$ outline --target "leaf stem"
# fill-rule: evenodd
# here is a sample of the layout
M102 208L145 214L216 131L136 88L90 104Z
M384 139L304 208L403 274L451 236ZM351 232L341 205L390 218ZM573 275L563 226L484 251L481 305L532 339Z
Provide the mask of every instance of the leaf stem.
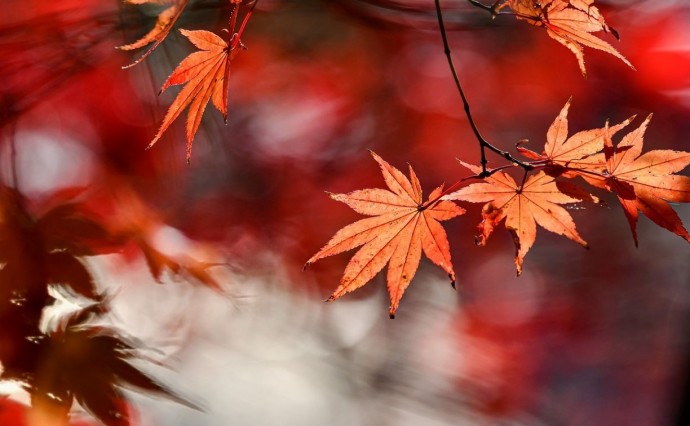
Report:
M228 26L228 46L227 50L231 50L231 47L237 34L235 31L236 25L239 9L239 5L235 3L232 4Z
M528 174L528 170L525 170L523 176L522 180L520 184L518 192L521 193L527 178Z
M259 1L260 0L255 0L248 11L247 12L239 29L237 33L237 39L236 43L241 43L240 38L241 37L248 22L255 8Z
M470 106L461 84L452 58L440 4L440 0L435 0L435 6L445 54L457 89L462 100L465 113L474 134L480 145L480 161L482 169L480 177L490 176L490 172L487 168L486 148L491 151L527 171L533 169L532 165L521 161L515 158L508 152L499 149L487 141L481 134L472 116ZM484 5L474 0L468 0L473 4L492 10L499 2L494 3L494 6L490 7Z
M441 201L442 197L450 193L460 185L466 179L462 179L457 181L453 184L448 187L444 190L436 197L427 201L427 202L418 207L418 210L421 211L431 208L437 204Z

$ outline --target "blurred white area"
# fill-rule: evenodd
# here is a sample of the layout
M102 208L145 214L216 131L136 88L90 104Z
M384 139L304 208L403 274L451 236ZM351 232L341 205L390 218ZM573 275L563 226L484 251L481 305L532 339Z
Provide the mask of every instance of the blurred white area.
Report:
M119 256L104 256L90 263L99 280L113 290L113 323L151 348L142 352L165 366L142 362L136 364L203 409L198 411L164 400L130 393L139 408L142 426L165 425L301 425L472 425L481 423L481 419L464 405L454 383L458 374L459 349L450 327L451 319L456 315L457 295L443 279L431 279L423 269L408 293L401 314L393 321L387 319L387 295L381 282L371 283L381 290L367 299L347 298L328 304L322 302L324 295L305 282L296 287L290 284L280 259L270 257L262 271L251 274L230 274L220 279L228 284L227 295L165 276L161 285L154 284L143 261L125 264Z
M16 174L20 190L28 197L44 195L68 187L85 187L92 181L96 159L93 154L82 142L76 138L61 132L58 128L19 130L14 136L14 153L10 144L3 144L1 177L4 184L15 187L14 174Z
M333 139L336 128L337 113L342 107L342 100L329 96L322 96L307 87L301 87L291 93L260 104L252 121L252 130L256 133L261 149L271 156L306 157L315 152L319 152L327 147L329 141Z

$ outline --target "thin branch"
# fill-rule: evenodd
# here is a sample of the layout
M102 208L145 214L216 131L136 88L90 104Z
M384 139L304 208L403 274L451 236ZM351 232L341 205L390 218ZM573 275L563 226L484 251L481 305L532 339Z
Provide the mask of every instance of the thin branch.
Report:
M443 41L444 51L457 89L463 102L464 110L473 132L479 143L481 157L480 161L482 169L480 176L484 177L488 176L486 153L485 148L493 152L527 171L532 169L532 166L513 157L509 152L501 150L489 143L481 134L472 116L469 103L467 99L461 84L452 58L439 0L435 0L435 5L438 19L439 27ZM494 6L499 4L495 2Z

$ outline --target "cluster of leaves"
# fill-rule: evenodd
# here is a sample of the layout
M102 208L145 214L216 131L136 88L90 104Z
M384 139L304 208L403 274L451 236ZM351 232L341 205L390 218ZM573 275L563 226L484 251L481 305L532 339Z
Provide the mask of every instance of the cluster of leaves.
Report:
M556 234L563 235L586 248L588 244L579 234L571 214L561 205L582 202L598 202L599 198L572 181L581 178L592 186L615 193L622 206L637 246L636 222L640 211L657 224L690 242L690 236L677 215L668 202L690 202L690 178L673 174L690 165L690 153L667 150L655 150L641 155L644 135L651 116L614 146L612 137L630 123L634 117L614 126L582 131L568 137L568 120L569 100L548 130L544 150L540 154L518 145L516 150L529 160L522 161L488 143L480 134L471 116L468 102L458 79L450 54L439 3L436 1L439 22L449 64L471 125L482 150L481 167L460 161L461 165L473 173L470 177L483 180L452 192L437 188L426 203L422 203L419 181L410 167L410 179L375 155L390 191L371 189L330 196L334 199L345 203L358 212L376 217L361 220L342 229L318 252L308 260L305 267L321 258L363 246L350 261L338 287L328 300L333 300L364 285L389 262L387 282L390 299L390 315L393 319L402 295L418 268L422 248L429 259L450 274L453 286L455 280L446 233L438 222L460 215L464 210L450 203L451 200L485 203L475 242L482 247L502 220L513 238L516 248L515 263L518 275L522 273L524 258L536 240L537 225ZM469 0L496 15L502 8L510 8L517 18L547 29L548 35L567 47L575 54L582 72L585 76L583 45L612 54L633 67L616 49L590 34L599 31L612 33L618 39L618 33L607 25L592 0L514 0L498 1L491 7ZM488 170L484 149L489 149L509 160L513 164ZM501 170L519 165L525 172L520 183Z
M465 213L451 201L485 202L476 243L483 246L496 227L505 219L505 227L513 236L516 248L515 265L520 275L525 255L535 242L537 225L587 247L586 241L579 235L572 217L563 205L581 202L598 202L598 198L573 180L579 177L594 187L617 193L637 245L636 223L639 210L656 223L690 241L680 219L667 202L688 202L688 177L673 175L690 163L688 152L653 151L640 156L643 137L649 118L614 147L611 137L629 124L632 118L614 126L583 131L567 138L567 116L570 100L549 129L544 150L539 154L521 146L516 150L529 160L522 161L488 143L480 134L469 112L469 105L458 79L450 54L439 2L435 3L448 60L472 127L482 150L480 166L460 162L481 181L452 192L461 182L444 191L443 186L436 188L424 203L418 178L410 166L409 178L374 154L390 190L368 189L346 194L330 194L333 198L370 217L343 228L318 252L307 261L305 267L322 258L362 246L347 266L339 286L328 300L333 300L364 285L389 263L387 283L390 296L390 314L393 318L403 294L417 270L422 252L455 280L446 233L439 223ZM185 108L189 107L187 126L187 158L189 162L193 139L209 100L227 118L227 94L230 63L244 46L240 38L256 3L230 0L231 10L227 40L207 31L181 31L199 50L183 60L162 86L161 91L173 85L185 84L169 109L158 132L149 146L153 145ZM467 0L473 5L490 12L492 16L508 13L537 27L544 28L549 36L567 48L575 55L581 72L585 77L584 46L609 53L634 69L631 63L609 43L595 36L597 32L609 33L619 40L618 32L608 25L593 0L499 0L488 6L477 0ZM187 4L186 0L125 0L135 4L149 3L170 4L159 15L156 26L139 40L120 49L131 50L154 44L133 65L145 58L164 40ZM513 164L491 170L487 169L486 148L508 159ZM522 167L524 175L520 183L502 170L514 165ZM249 6L243 21L236 32L240 6Z
M490 171L482 178L482 168L460 161L461 165L473 173L471 177L483 180L450 193L441 186L434 190L427 201L423 203L418 179L410 166L410 179L376 155L372 154L381 167L389 191L381 189L367 189L345 194L332 194L331 198L343 202L359 213L376 217L361 220L342 229L317 253L308 260L307 265L325 257L363 246L350 261L338 287L328 300L333 300L364 285L390 261L387 280L390 297L390 315L394 316L402 295L416 272L422 249L429 259L449 274L453 283L455 278L446 234L439 222L461 215L466 212L449 200L485 203L475 242L482 247L501 221L513 237L516 249L515 262L518 276L522 273L524 257L534 244L538 225L549 231L567 237L588 249L588 244L578 233L572 215L560 205L582 202L598 202L599 198L572 181L580 177L593 186L616 194L628 219L634 240L637 245L636 224L639 210L656 223L690 242L690 236L677 215L667 202L690 202L690 177L673 174L690 165L690 153L668 150L654 150L641 155L644 135L650 116L639 127L626 135L618 145L613 145L612 136L631 123L631 118L615 126L581 131L568 137L568 101L548 131L544 148L540 154L519 146L518 151L531 160L520 183L498 168Z
M117 208L105 216L96 213L89 205L88 197L79 189L60 191L42 202L33 204L14 188L2 186L0 190L0 318L3 326L0 332L0 362L3 368L2 380L19 380L31 395L34 409L55 416L66 417L74 400L107 425L129 425L126 400L120 387L132 387L182 402L180 398L127 362L137 356L133 341L122 333L102 325L108 314L110 296L99 287L84 259L89 256L119 252L131 242L137 244L146 258L153 276L159 277L167 267L174 272L187 272L204 284L214 287L219 286L205 270L207 265L182 258L165 255L153 240L155 228L164 225L157 221L154 213L129 190L120 190L120 194L109 200L97 199L99 206L108 202ZM55 292L82 302L81 307L52 327L48 327L41 321L44 308L53 304Z

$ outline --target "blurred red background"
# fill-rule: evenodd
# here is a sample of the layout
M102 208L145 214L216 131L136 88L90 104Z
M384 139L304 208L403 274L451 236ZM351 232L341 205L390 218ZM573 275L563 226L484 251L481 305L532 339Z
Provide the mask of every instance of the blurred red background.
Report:
M423 261L394 321L388 321L383 278L327 306L320 302L334 290L349 256L329 258L302 272L301 265L341 227L357 219L357 214L323 194L384 185L377 167L366 151L372 149L397 168L412 163L426 192L443 182L452 183L466 175L453 158L478 163L478 149L449 73L431 1L260 1L243 38L248 49L233 62L227 126L218 112L208 110L195 140L190 167L184 161L183 123L176 123L153 149L145 151L176 92L155 96L166 76L194 47L175 31L142 65L121 70L134 57L113 48L137 39L151 27L160 8L119 4L115 1L8 1L0 23L1 178L11 187L14 167L21 191L34 203L65 187L88 187L95 200L113 192L115 183L134 189L169 226L160 240L172 250L186 250L188 239L211 243L229 265L214 273L227 291L224 295L167 275L157 287L140 257L111 255L93 258L88 263L104 288L116 288L110 321L153 347L170 369L148 364L141 367L204 409L199 410L130 393L144 425L231 424L294 425L595 424L672 425L677 419L685 373L690 302L690 253L685 242L644 219L640 223L640 247L636 249L617 201L601 193L607 204L571 212L591 251L543 231L525 261L525 275L515 279L512 240L502 229L484 249L472 244L480 207L467 204L468 213L447 225L459 287L454 293L442 273ZM486 138L506 151L526 137L534 150L542 146L547 128L571 95L570 132L655 113L645 140L646 149L690 150L690 5L682 1L639 0L597 1L607 20L621 35L621 43L609 39L638 69L634 72L613 57L586 49L588 79L583 78L571 53L537 29L508 16L495 18L463 1L443 1L452 51L478 124ZM193 1L177 23L180 28L220 31L228 17L225 2ZM690 208L674 206L687 223ZM504 164L492 156L491 166Z

